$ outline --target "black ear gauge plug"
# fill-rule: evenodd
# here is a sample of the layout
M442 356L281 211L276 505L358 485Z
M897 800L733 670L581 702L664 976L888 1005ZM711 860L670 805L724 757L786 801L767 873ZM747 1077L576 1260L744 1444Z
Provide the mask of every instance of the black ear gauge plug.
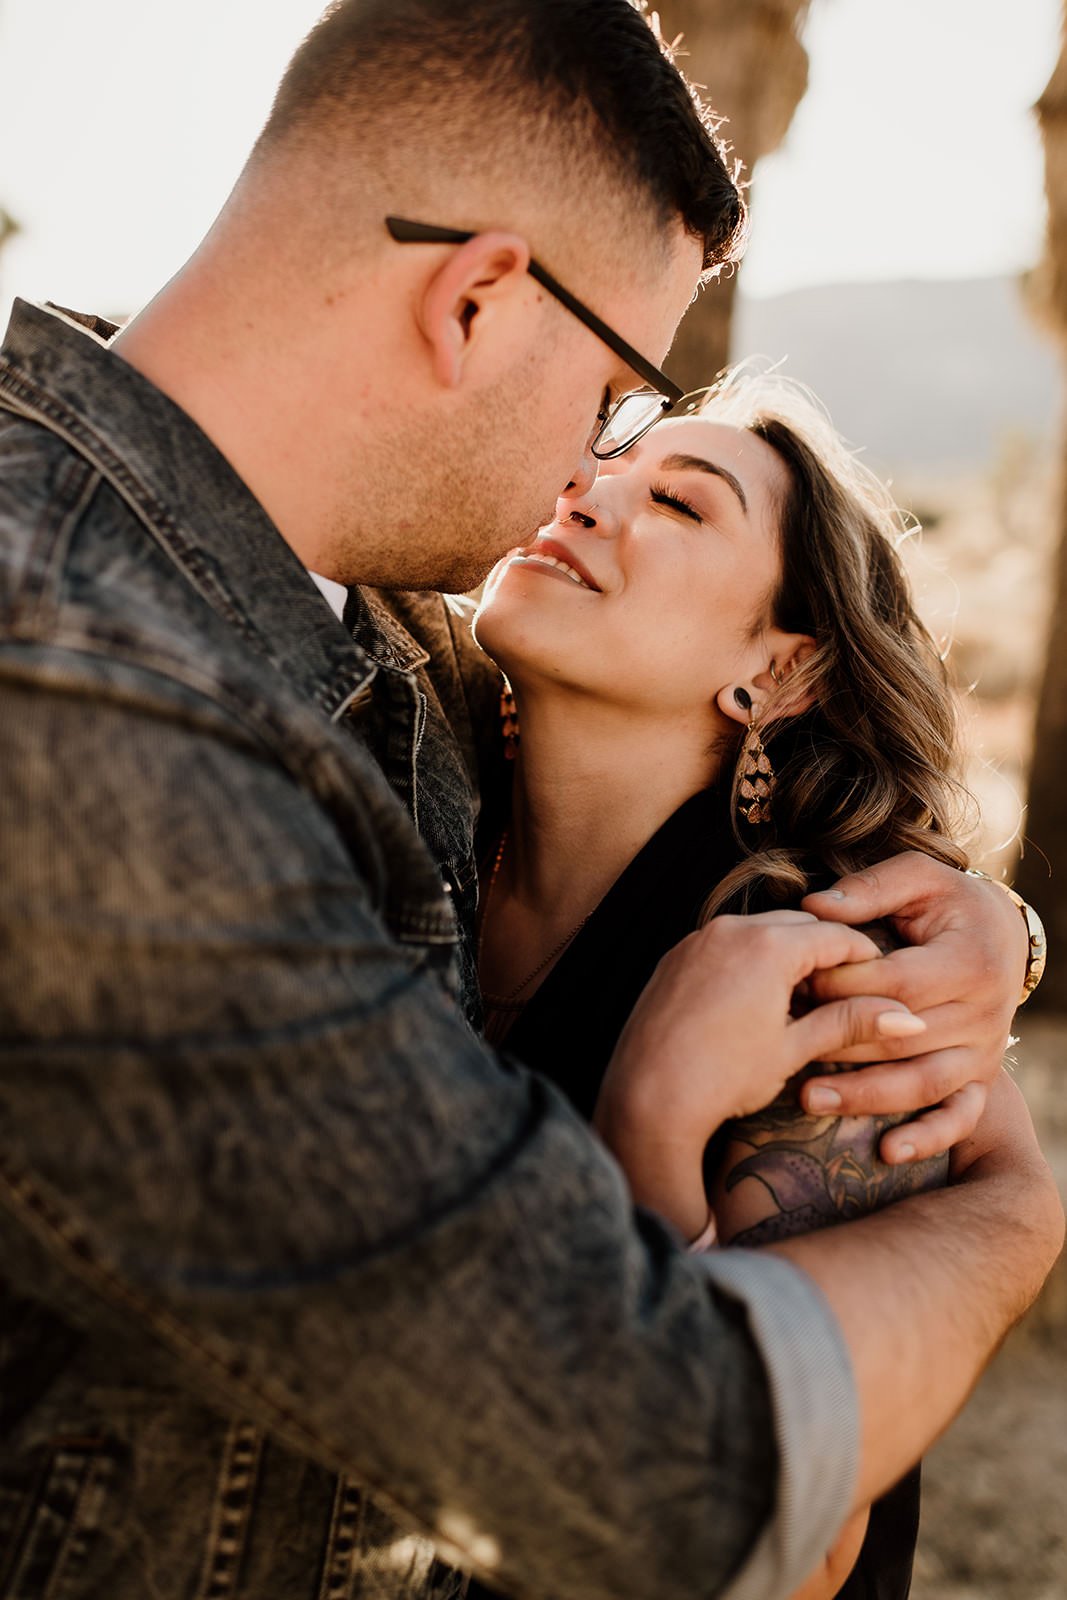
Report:
M741 687L737 687L734 691L734 695L735 701L740 708L747 711L752 709L752 699L748 691Z

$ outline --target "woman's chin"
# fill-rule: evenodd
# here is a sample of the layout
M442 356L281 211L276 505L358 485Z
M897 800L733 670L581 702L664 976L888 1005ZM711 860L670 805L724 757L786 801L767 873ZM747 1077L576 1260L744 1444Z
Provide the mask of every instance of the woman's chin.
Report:
M503 594L496 598L487 593L474 617L473 632L477 644L501 669L512 683L528 675L540 676L551 658L560 652L552 650L551 639L552 629L541 626L531 614L531 608L518 602L512 606L509 595Z
M473 620L472 631L476 642L504 671L508 670L503 658L515 654L516 634L521 634L521 621L511 613L506 597L497 595L496 568L487 581Z
M513 628L509 628L499 609L484 597L473 619L472 632L477 645L506 673L510 672L508 662L522 655L521 648L517 648Z
M586 600L593 597L557 572L514 561L517 550L504 557L490 573L474 618L473 631L477 643L513 681L525 670L535 677L559 678L561 667L571 662L578 642L575 636L573 604L566 591L573 590Z

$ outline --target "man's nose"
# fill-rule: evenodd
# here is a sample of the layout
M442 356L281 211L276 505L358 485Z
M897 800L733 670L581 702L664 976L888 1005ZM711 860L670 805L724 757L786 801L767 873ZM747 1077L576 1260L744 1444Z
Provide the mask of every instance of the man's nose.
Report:
M561 498L568 499L575 499L587 494L591 489L597 477L598 465L596 458L592 454L591 448L587 445L579 463Z

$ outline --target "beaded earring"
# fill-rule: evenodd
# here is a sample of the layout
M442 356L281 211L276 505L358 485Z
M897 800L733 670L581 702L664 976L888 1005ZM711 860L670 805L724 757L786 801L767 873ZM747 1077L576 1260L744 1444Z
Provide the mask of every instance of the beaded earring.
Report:
M506 682L500 697L500 709L505 759L512 760L516 758L520 741L519 722L516 701L510 686Z
M763 745L758 725L754 719L749 724L740 756L741 770L739 789L740 799L739 809L743 819L753 825L768 822L771 817L771 799L776 782L772 765Z

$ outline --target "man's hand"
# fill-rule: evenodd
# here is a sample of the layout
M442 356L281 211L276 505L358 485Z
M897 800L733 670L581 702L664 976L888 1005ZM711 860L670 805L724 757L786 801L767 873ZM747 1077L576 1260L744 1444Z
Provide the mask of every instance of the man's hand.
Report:
M984 1108L988 1088L1000 1069L1026 968L1028 950L1025 923L1008 897L987 881L967 875L918 853L907 853L840 880L829 890L808 896L801 904L825 922L860 924L880 918L890 921L907 944L880 959L875 969L854 963L814 974L807 985L814 1000L836 1003L872 989L901 1002L927 1023L923 1053L915 1056L904 1039L877 1048L861 1041L837 1056L838 1060L881 1063L853 1073L810 1079L802 1090L803 1105L812 1113L887 1115L932 1106L917 1119L897 1125L883 1137L880 1154L889 1163L923 1159L947 1149L974 1131Z
M780 1092L785 1082L812 1059L838 1059L849 1047L866 1042L869 1055L885 1052L887 1039L922 1034L925 1026L899 1002L862 994L823 1005L796 1019L790 1013L795 986L820 970L857 962L868 975L878 948L864 933L798 911L780 911L745 917L721 916L687 938L661 960L619 1039L600 1092L593 1123L625 1169L634 1197L668 1217L688 1238L700 1233L707 1216L701 1171L702 1154L709 1137L723 1121L762 1108Z
M1063 1245L1064 1217L1055 1182L1042 1155L1024 1100L1006 1073L1000 1072L989 1090L987 1108L974 1135L953 1156L953 1180L947 1188L911 1197L845 1226L802 1235L767 1247L809 1273L828 1299L850 1351L861 1411L861 1460L853 1507L865 1507L900 1477L951 1420L1001 1340L1036 1297Z

